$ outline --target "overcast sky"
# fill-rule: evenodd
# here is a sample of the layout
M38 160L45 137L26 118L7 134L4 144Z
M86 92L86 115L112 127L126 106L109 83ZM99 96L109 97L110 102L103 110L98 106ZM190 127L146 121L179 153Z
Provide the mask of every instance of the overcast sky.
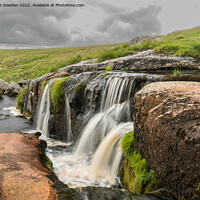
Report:
M72 4L82 3L86 5L84 7L76 8L72 7L60 8L37 8L33 7L29 8L10 8L0 7L0 44L16 44L50 46L81 46L102 44L126 42L136 36L145 35L153 35L166 34L174 31L200 26L200 0L0 0L0 4L7 3L49 3Z

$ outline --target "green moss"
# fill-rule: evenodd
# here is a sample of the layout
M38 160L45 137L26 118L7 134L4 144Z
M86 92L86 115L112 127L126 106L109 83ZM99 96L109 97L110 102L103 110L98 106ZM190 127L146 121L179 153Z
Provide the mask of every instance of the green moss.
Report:
M19 93L16 100L17 100L16 108L20 110L21 114L22 113L24 109L24 105L25 97L28 91L28 87L27 86L25 87L24 88L20 94Z
M103 75L103 79L104 78L110 74L107 72L106 71Z
M158 182L156 178L155 172L151 170L147 162L146 161L140 154L136 149L135 146L136 142L134 137L133 136L133 132L130 132L123 137L122 142L122 149L124 154L126 158L124 168L124 177L123 181L125 186L132 192L138 194L149 192L155 189L156 185Z
M112 71L112 67L113 66L109 65L106 67L106 71Z
M121 71L127 71L127 69L126 68L122 68Z
M50 100L52 104L53 108L53 110L55 113L58 112L61 107L64 103L64 94L63 83L69 79L71 77L66 77L64 78L60 79L62 80L57 80L53 82L52 87L50 91Z
M42 85L42 89L43 91L47 83L47 81L43 81L41 85Z

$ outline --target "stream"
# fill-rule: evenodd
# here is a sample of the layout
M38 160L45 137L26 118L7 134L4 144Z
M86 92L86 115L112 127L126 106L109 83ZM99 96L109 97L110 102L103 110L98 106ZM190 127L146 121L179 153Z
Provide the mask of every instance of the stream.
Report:
M87 113L87 122L82 129L80 138L72 145L71 127L67 127L67 132L71 134L66 138L66 141L61 141L50 139L48 129L48 123L50 115L49 91L53 81L50 81L45 88L38 107L38 113L36 119L36 129L43 133L40 139L46 139L48 146L46 150L47 155L52 161L54 170L58 177L61 181L77 191L75 199L96 200L132 199L139 200L176 200L169 193L163 190L158 191L151 194L141 195L135 195L122 189L123 187L117 175L118 168L121 160L122 154L120 143L123 135L133 130L133 124L131 121L131 105L135 84L136 77L140 76L131 75L127 78L122 74L116 74L103 80L100 76L93 80L86 86L86 90L93 90L92 93L94 93L95 83L104 84L98 111L92 113ZM0 99L0 133L19 132L33 132L33 124L28 120L22 117L19 112L15 107L16 101L15 97L10 97L3 95ZM69 96L65 94L65 115L67 116L66 123L69 125L71 121L70 115ZM91 96L91 102L94 101ZM74 79L78 77L74 76Z

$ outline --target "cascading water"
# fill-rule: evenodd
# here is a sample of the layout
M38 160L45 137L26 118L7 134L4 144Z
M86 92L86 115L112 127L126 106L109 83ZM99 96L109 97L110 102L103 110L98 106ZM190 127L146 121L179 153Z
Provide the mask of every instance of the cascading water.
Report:
M116 183L117 171L121 158L121 151L120 142L123 135L133 130L133 123L131 122L131 111L130 104L135 82L135 76L125 77L115 74L103 80L100 75L96 78L100 81L104 81L105 86L101 95L101 100L100 111L90 119L83 130L80 138L74 147L72 153L62 153L60 156L49 153L49 156L53 162L55 171L60 179L62 181L72 187L82 187L92 185L109 186ZM92 81L88 84L94 85Z
M120 77L111 76L107 81L105 89L103 92L100 109L100 112L93 117L91 119L88 123L84 129L81 137L74 149L75 154L76 156L89 153L93 153L102 140L111 129L121 122L126 121L131 121L130 114L130 101L132 89L133 89L134 79L131 79Z
M43 92L42 97L40 101L36 118L36 130L43 132L41 138L45 139L49 139L49 128L50 111L50 92L53 82L61 79L56 78L51 80L47 83ZM65 105L64 120L65 118L64 131L66 136L65 137L65 142L71 142L72 140L71 121L71 114L70 110L69 101L67 96L65 93Z
M108 181L111 183L115 184L115 181L118 168L119 164L121 160L122 153L120 144L122 136L126 133L130 132L133 130L133 126L132 122L128 122L126 123L122 123L116 126L108 133L99 146L94 155L91 162L91 172L97 176L98 177L105 177L110 180Z
M65 130L64 131L66 134L66 140L67 142L71 142L72 141L72 137L71 122L71 113L70 109L69 100L66 94L65 95L65 111L64 115L66 124L65 122L64 127Z
M117 171L120 161L122 153L121 151L120 142L123 135L133 130L132 113L133 109L132 108L134 92L138 90L138 85L136 84L138 79L142 85L148 80L159 80L163 77L155 75L149 76L145 74L121 73L112 72L109 76L103 78L102 74L90 76L90 74L85 75L71 76L66 90L69 97L70 103L74 103L72 101L76 95L74 88L82 82L87 83L84 91L84 100L86 102L86 112L84 113L86 125L84 127L80 137L72 149L69 147L60 151L56 151L50 148L47 149L47 154L52 161L53 162L54 170L60 180L67 184L70 187L102 186L109 187L112 185L117 183ZM66 127L71 134L70 123L70 117L66 123ZM65 116L70 116L69 102L66 99L66 107L69 112Z
M36 118L36 130L37 130L42 132L42 136L48 138L49 136L48 126L49 122L50 112L50 88L53 82L53 80L52 80L47 83L43 92L41 100L39 106Z

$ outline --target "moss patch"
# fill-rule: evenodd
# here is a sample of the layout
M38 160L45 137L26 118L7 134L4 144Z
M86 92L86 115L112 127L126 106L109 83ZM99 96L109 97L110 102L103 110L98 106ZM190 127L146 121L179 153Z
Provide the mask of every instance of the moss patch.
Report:
M107 72L106 71L103 75L103 79L104 78L110 74Z
M150 192L156 189L156 185L160 182L157 179L154 171L150 169L149 165L146 161L135 148L135 144L136 142L134 137L133 136L133 132L130 132L123 137L122 142L122 149L125 156L126 157L124 167L124 176L123 180L124 186L132 192L138 194L140 194Z
M41 85L42 86L42 90L44 90L47 83L47 81L43 81Z
M20 110L21 114L22 113L24 109L24 105L25 97L27 93L28 89L27 85L26 88L25 86L21 93L17 95L17 100L16 98L17 101L16 108Z
M60 79L62 80L57 80L53 82L52 87L50 93L50 100L52 104L53 108L53 110L56 114L58 112L61 107L64 103L64 92L63 83L69 79L69 77L65 77L65 78Z

